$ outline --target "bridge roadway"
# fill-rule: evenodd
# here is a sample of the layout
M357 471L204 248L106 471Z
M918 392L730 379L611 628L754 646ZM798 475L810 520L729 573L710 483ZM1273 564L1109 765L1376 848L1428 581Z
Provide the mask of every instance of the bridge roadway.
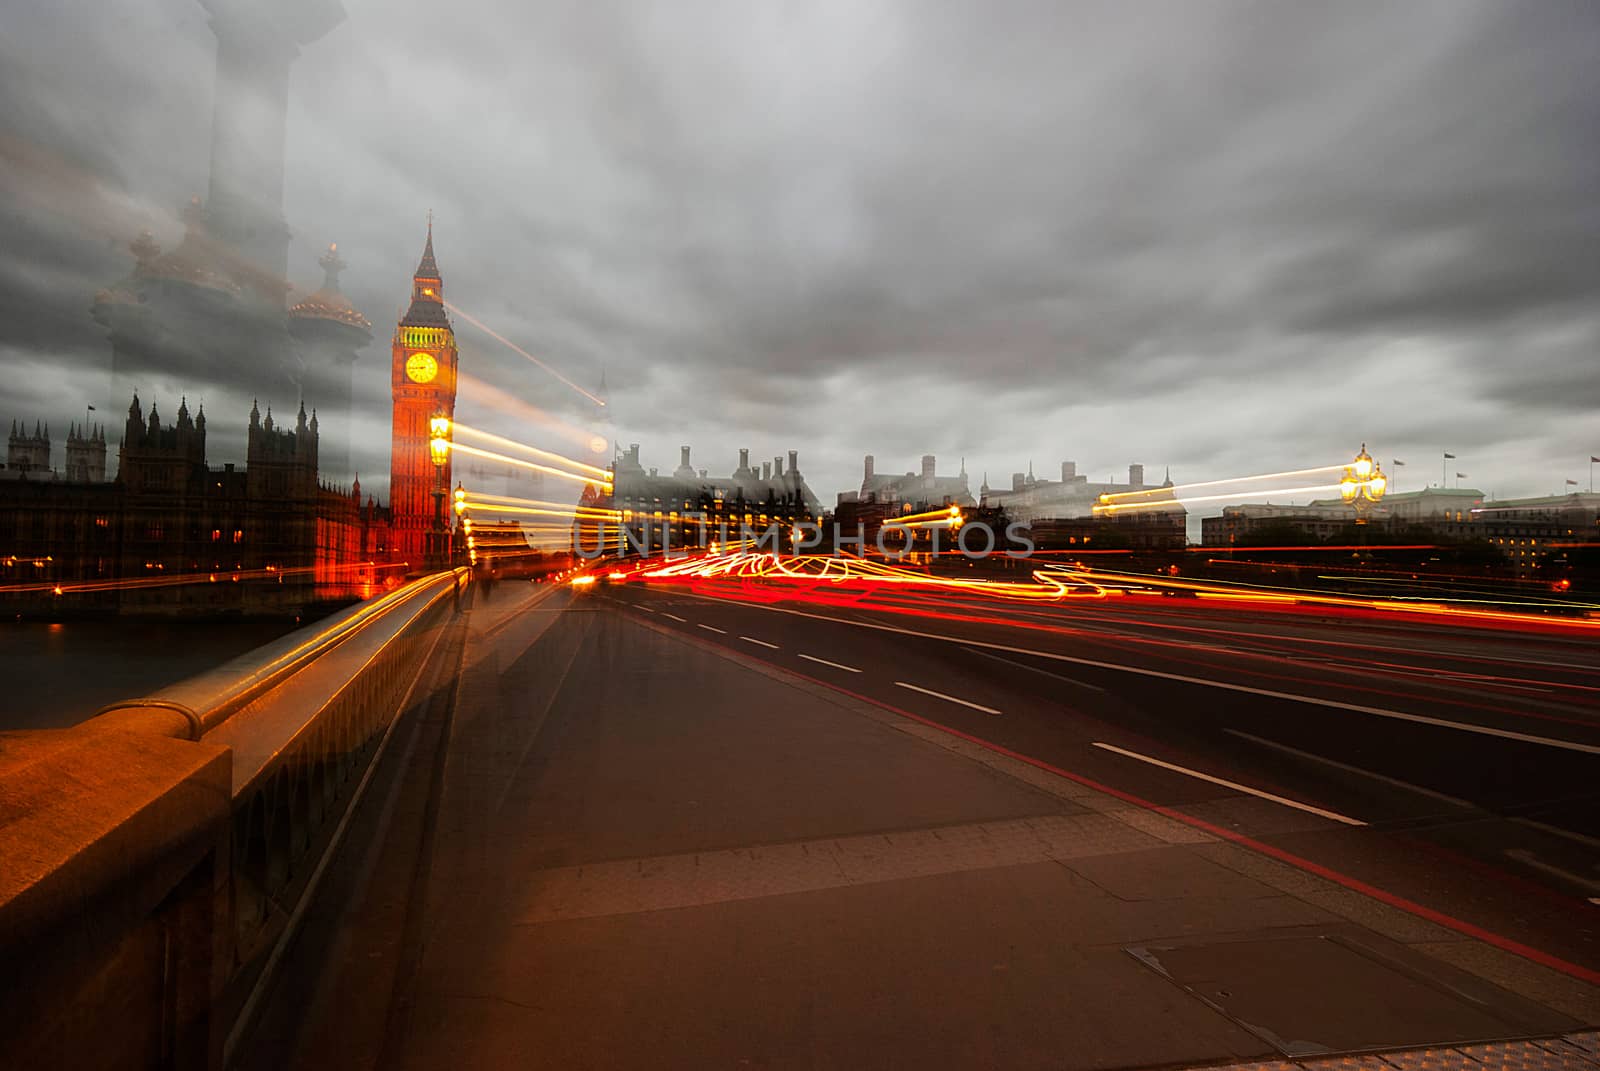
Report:
M1600 645L1569 635L1153 599L1042 607L959 599L787 597L769 584L503 587L473 602L427 706L407 723L358 819L363 829L293 946L250 1045L248 1067L1107 1067L1186 1066L1537 1036L1577 1068L1600 1020L1600 712Z

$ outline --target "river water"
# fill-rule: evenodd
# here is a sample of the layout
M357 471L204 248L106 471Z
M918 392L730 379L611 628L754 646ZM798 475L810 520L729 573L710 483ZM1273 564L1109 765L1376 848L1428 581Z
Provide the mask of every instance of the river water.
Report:
M156 693L162 687L215 667L299 627L291 622L159 622L116 620L75 620L63 622L0 621L0 730L67 727L83 720L102 707L117 700Z

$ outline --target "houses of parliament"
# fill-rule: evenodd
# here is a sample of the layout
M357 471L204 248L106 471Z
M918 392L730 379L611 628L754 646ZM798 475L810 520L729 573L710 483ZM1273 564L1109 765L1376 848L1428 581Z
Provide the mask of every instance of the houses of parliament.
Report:
M432 488L441 477L428 455L428 417L438 412L453 413L457 357L454 336L442 304L443 282L434 257L431 228L414 280L412 304L396 328L392 348L393 437L390 506L363 495L359 480L342 487L318 476L323 461L324 421L302 401L292 417L281 418L255 404L248 415L244 464L213 467L207 455L207 415L181 395L170 423L161 417L162 399L130 398L112 472L108 468L108 437L103 423L69 424L62 469L53 466L54 448L48 425L36 420L31 429L13 420L0 482L0 603L9 611L93 609L126 613L301 614L326 605L369 596L424 566L424 540L433 520ZM329 277L322 290L290 310L290 318L352 324L354 311L336 290L335 267L325 264Z
M365 597L424 567L424 546L436 512L431 483L441 476L428 458L427 419L454 410L457 357L429 226L408 309L393 334L390 374L393 417L390 504L363 494L350 459L353 383L360 354L372 341L371 324L339 289L343 258L332 244L321 257L322 285L299 301L289 302L289 229L283 210L288 89L293 59L344 17L337 0L285 0L293 18L212 18L217 44L208 196L191 198L182 213L183 235L168 250L147 230L130 241L131 271L93 296L91 314L109 339L111 406L127 406L120 437L97 420L93 405L68 426L60 467L45 414L15 414L0 475L0 611L63 612L302 614L320 605ZM188 400L220 382L255 405L209 416L246 430L244 457L216 465L207 450L207 414Z

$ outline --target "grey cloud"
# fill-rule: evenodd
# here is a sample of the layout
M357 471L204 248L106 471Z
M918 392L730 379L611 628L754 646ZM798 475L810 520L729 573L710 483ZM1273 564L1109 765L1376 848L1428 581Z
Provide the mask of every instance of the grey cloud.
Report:
M1600 128L1600 16L1588 2L1292 5L1274 3L610 4L345 0L350 18L297 61L292 91L287 198L293 278L314 286L316 252L336 239L350 262L344 288L377 326L358 368L358 468L385 468L386 331L404 295L430 207L449 298L587 387L606 369L619 429L669 466L680 439L705 456L796 448L823 497L856 481L860 455L968 457L973 479L1072 456L1102 468L1171 462L1192 479L1316 461L1365 434L1416 453L1517 442L1519 463L1548 465L1572 450L1573 421L1596 434L1595 338L1600 337L1600 184L1592 131ZM55 355L64 395L103 374L107 350L85 311L93 292L128 271L122 243L145 225L176 242L178 206L206 184L211 50L202 10L190 0L125 1L13 13L0 61L0 153L31 186L4 186L0 313L12 351ZM468 365L484 381L570 423L591 412L583 400L468 324L458 324ZM1407 393L1353 410L1330 399L1330 385L1357 364ZM6 389L10 408L51 404L38 390ZM515 431L516 419L484 397L480 419ZM1529 475L1485 469L1511 492ZM1475 419L1433 419L1442 405Z

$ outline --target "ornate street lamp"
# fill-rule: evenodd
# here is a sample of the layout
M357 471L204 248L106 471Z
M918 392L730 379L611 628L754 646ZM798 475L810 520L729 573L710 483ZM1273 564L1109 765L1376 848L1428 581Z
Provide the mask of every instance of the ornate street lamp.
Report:
M434 516L431 563L436 568L447 567L446 532L443 504L445 495L444 472L451 450L451 421L449 415L441 411L430 418L430 458L436 469L437 477L434 493Z
M1379 465L1367 452L1364 442L1360 451L1350 465L1345 466L1340 485L1341 498L1355 509L1357 526L1365 527L1372 506L1382 499L1386 491L1387 481ZM1361 543L1365 545L1365 531L1363 527ZM1356 553L1358 557L1364 556L1361 551Z

